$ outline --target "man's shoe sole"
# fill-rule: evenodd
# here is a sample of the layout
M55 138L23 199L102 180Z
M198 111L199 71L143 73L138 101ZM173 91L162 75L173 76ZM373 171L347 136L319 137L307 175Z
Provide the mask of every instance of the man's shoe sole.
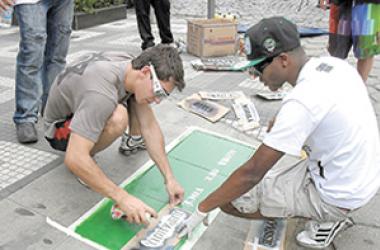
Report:
M126 150L119 147L119 152L124 155L127 156L137 153L138 151L145 150L145 148L137 148L130 150Z

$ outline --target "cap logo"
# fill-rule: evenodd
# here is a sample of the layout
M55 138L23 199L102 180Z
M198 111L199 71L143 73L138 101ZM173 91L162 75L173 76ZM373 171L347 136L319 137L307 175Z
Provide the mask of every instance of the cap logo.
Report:
M273 53L274 49L275 51L276 45L276 41L272 38L266 38L263 43L263 46L268 52Z
M250 40L248 36L245 37L244 46L244 51L246 55L250 55L252 51L251 50L251 44Z

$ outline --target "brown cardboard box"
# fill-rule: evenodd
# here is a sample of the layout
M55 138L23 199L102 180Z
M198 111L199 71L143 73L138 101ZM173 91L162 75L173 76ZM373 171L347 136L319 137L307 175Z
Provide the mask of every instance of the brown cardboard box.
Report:
M237 35L237 24L235 21L223 19L192 19L188 20L187 43L187 49L188 53L201 57L221 56L232 55L236 53L237 49L238 36Z

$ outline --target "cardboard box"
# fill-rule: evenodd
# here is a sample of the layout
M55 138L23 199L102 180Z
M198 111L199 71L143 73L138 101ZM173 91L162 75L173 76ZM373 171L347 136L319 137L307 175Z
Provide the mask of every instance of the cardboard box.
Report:
M188 53L201 57L221 56L232 55L236 54L238 42L237 24L234 20L218 19L192 19L188 20L187 41L187 49Z

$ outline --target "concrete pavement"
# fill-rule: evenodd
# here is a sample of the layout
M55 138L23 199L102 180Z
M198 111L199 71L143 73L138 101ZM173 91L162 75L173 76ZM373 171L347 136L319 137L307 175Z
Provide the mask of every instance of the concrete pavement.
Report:
M18 47L18 31L16 27L8 30L0 30L0 190L0 249L93 249L83 243L70 237L47 224L46 216L67 227L100 200L101 196L81 186L63 164L62 154L51 149L42 137L43 133L41 122L38 124L40 141L36 144L23 146L17 143L12 117L14 106L14 75L15 59ZM184 111L176 106L177 101L199 90L241 90L251 97L262 87L254 82L247 83L246 77L243 73L213 72L197 72L192 69L189 62L196 58L185 53L181 56L184 61L187 87L182 93L176 92L167 100L154 108L168 144L189 126L196 126L211 130L256 145L260 142L253 136L232 128L226 120L213 124L199 117ZM109 50L125 51L137 55L140 51L140 41L133 11L129 10L127 20L117 22L80 31L73 32L68 62L87 52ZM326 13L314 7L316 1L267 1L261 0L246 4L241 1L234 1L230 8L239 12L244 22L253 23L266 16L282 14L294 20L299 24L326 28L328 20ZM380 222L378 208L380 204L380 197L378 194L367 206L354 213L355 226L340 234L334 242L335 249L345 250L362 249L374 250L380 248ZM248 220L238 219L221 213L193 249L242 249L250 224ZM97 161L107 175L116 183L120 183L134 172L149 159L146 152L140 152L128 157L119 154L117 148L120 141L116 141L110 148L96 156ZM205 1L177 1L172 2L172 28L176 38L186 37L186 16L205 16ZM368 91L379 122L380 116L380 57L377 57L368 82ZM252 97L262 119L260 124L265 125L281 105L279 101L269 102ZM303 39L302 43L308 54L313 56L326 55L327 37ZM295 244L293 236L289 235L288 249L303 249ZM220 8L227 5L229 1L218 1ZM294 231L300 231L302 225L295 223ZM351 55L348 60L352 63L356 62ZM284 164L290 163L293 159L285 159ZM157 28L154 35L158 37Z

